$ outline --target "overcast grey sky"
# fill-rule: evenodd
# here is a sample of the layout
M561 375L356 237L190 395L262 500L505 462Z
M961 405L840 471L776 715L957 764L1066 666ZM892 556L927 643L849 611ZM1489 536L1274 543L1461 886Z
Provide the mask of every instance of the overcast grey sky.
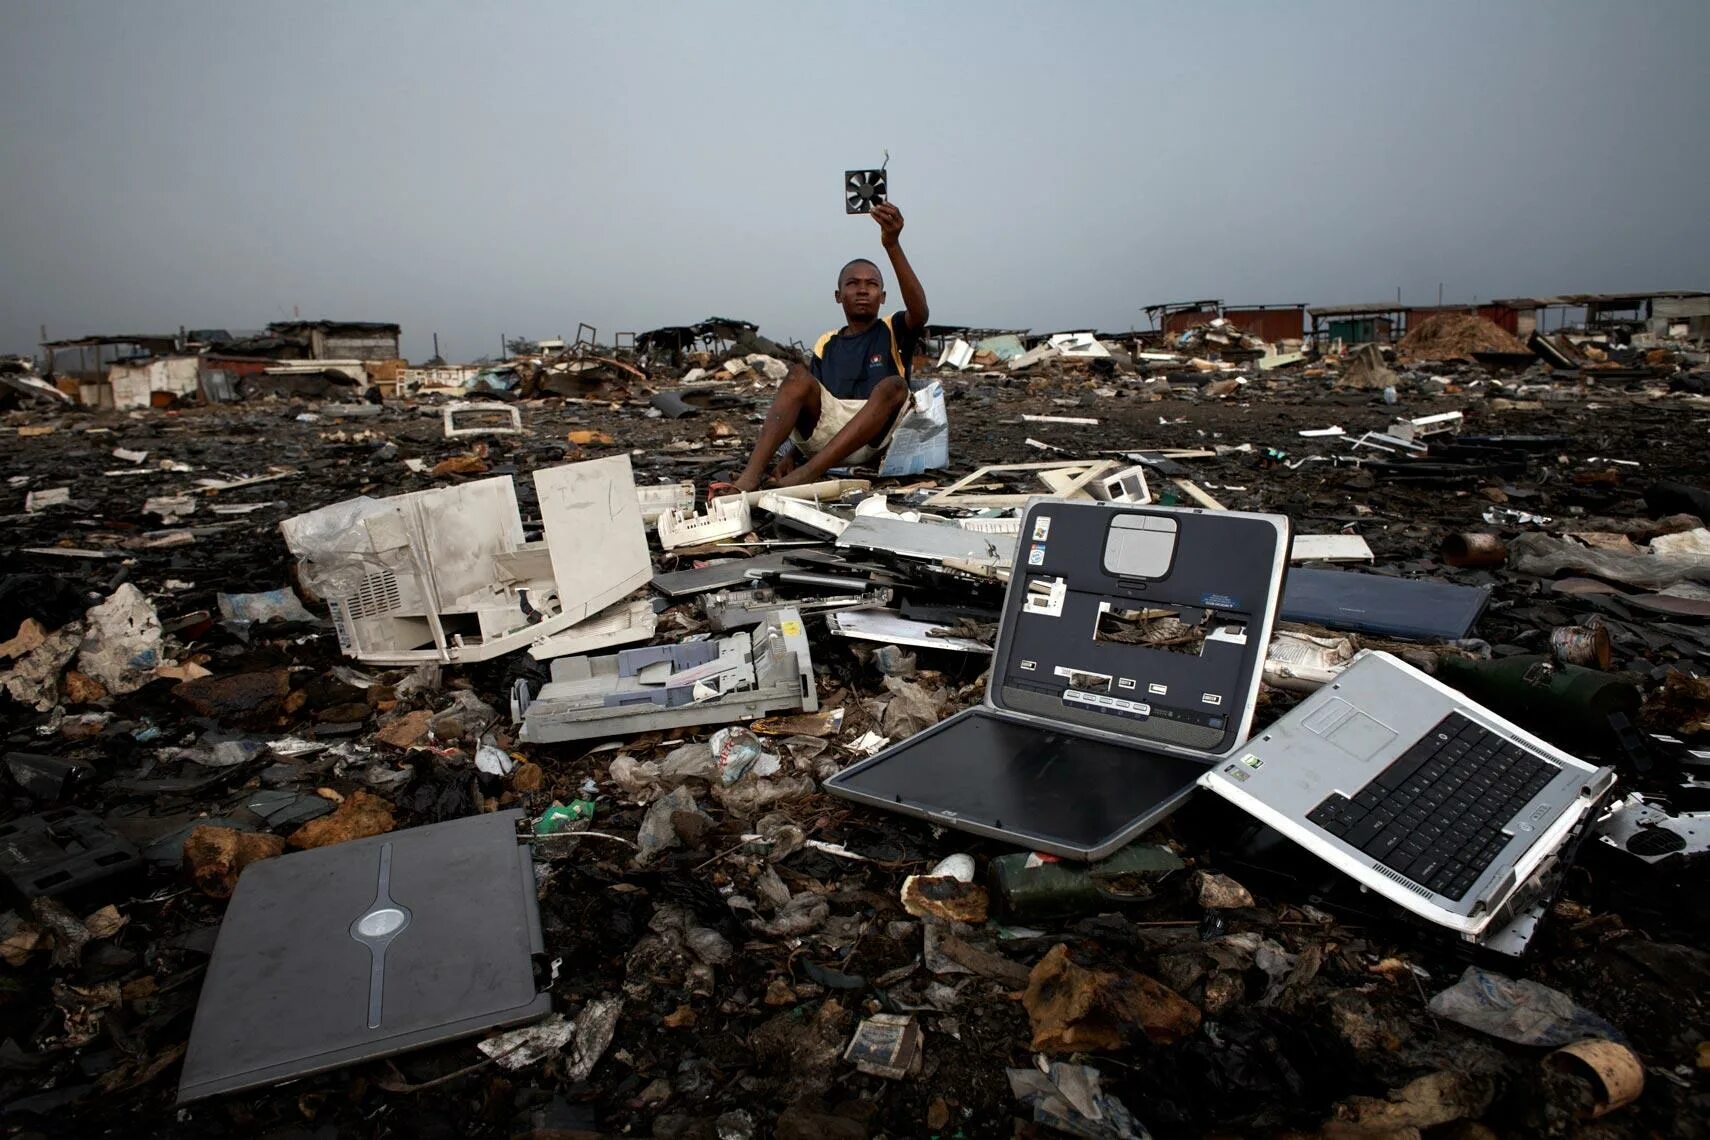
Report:
M1237 303L1431 300L1552 292L1710 287L1709 6L1707 2L917 4L373 3L0 0L0 54L7 93L0 120L0 351L30 351L44 322L52 336L259 325L292 316L400 321L406 356L426 358L435 329L452 360L496 351L500 333L546 337L588 322L609 333L725 315L754 319L773 337L808 339L841 320L830 296L837 267L852 256L880 256L875 224L841 211L841 171L891 158L892 196L908 218L904 241L940 321L1047 328L1132 328L1144 303L1211 296Z

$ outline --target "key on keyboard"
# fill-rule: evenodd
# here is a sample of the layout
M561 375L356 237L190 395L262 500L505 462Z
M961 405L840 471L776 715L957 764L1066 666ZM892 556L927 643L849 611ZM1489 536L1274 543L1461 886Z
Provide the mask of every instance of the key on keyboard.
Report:
M1309 820L1403 876L1453 900L1460 900L1508 842L1501 830L1560 772L1557 766L1505 740L1458 713L1451 713L1350 799L1337 793L1328 797L1307 816Z

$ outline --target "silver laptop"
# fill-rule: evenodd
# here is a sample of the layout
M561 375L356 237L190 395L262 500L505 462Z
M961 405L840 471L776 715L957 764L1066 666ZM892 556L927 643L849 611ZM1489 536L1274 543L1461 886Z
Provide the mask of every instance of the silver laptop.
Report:
M1495 936L1552 889L1562 850L1580 831L1614 780L1613 771L1575 759L1387 653L1365 651L1338 677L1204 776L1199 782L1389 901L1466 939L1504 949Z

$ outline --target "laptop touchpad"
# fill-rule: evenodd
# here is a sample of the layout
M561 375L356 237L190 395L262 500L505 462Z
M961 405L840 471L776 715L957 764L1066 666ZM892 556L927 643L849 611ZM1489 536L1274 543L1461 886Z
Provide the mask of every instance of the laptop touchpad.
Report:
M1362 760L1368 759L1391 743L1396 737L1396 733L1339 698L1334 698L1305 721L1305 726L1349 754Z

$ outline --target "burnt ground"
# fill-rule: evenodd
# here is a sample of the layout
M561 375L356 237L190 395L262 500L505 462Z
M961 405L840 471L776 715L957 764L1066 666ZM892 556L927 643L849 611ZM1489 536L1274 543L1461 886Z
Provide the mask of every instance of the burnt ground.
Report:
M726 899L752 897L768 863L749 819L700 796L714 826L643 870L620 843L586 839L554 848L540 898L556 1009L573 1017L595 998L623 997L614 1040L586 1080L571 1081L565 1055L511 1073L485 1063L468 1041L177 1110L172 1096L207 951L223 907L166 864L66 900L77 916L114 904L129 924L68 963L37 951L0 970L0 1118L10 1135L505 1136L998 1136L1029 1115L1012 1097L1004 1069L1030 1065L1030 1027L1017 978L1060 942L1083 967L1164 978L1204 1012L1200 1030L1167 1046L1125 1027L1123 1047L1082 1057L1156 1135L1318 1134L1358 1096L1382 1097L1420 1077L1447 1072L1460 1108L1397 1119L1439 1135L1705 1135L1705 995L1709 978L1702 866L1644 866L1587 847L1526 959L1485 964L1557 988L1625 1033L1649 1070L1639 1103L1594 1124L1574 1119L1584 1085L1551 1075L1542 1054L1432 1017L1424 1001L1456 980L1469 960L1463 950L1365 902L1309 860L1264 844L1242 817L1200 798L1149 837L1249 887L1255 905L1214 912L1199 906L1190 872L1164 878L1141 903L1039 921L1009 933L963 931L1010 967L937 975L921 963L921 927L897 902L902 879L957 851L985 862L1004 848L813 794L782 802L767 823L865 856L860 862L804 847L775 864L785 889L823 898L826 920L800 936L759 934ZM317 405L277 402L126 414L11 412L11 427L52 426L52 433L10 438L0 465L16 512L26 491L69 486L72 504L6 518L6 572L50 574L91 603L128 580L150 595L183 652L217 675L285 670L290 696L201 718L164 682L49 714L0 696L8 747L83 760L97 776L70 797L143 847L200 816L240 820L260 764L203 771L170 758L209 732L359 743L412 707L439 708L461 687L503 710L510 662L447 670L440 690L396 699L393 674L344 661L327 625L235 630L217 620L215 593L269 590L294 580L278 520L356 494L388 495L451 481L406 468L479 449L441 436L437 410L390 404L376 418L299 420ZM1562 389L1537 408L1510 408L1481 390L1401 401L1284 379L1230 401L1099 394L1090 380L949 380L953 468L1048 458L1029 436L1081 457L1103 450L1254 445L1258 452L1186 461L1196 482L1230 508L1288 513L1300 533L1361 533L1384 571L1495 585L1495 599L1476 633L1501 651L1546 651L1549 630L1601 613L1615 639L1614 667L1653 692L1667 671L1706 672L1707 629L1549 590L1548 582L1503 570L1448 570L1436 554L1446 534L1516 529L1482 521L1495 502L1553 518L1557 533L1578 517L1647 520L1642 490L1660 477L1710 485L1704 404L1620 384ZM705 443L714 418L752 439L750 414L738 409L677 421L644 418L642 401L609 405L547 401L526 406L528 435L483 440L487 475L630 450L639 477L705 480L740 465L739 450ZM607 773L616 751L565 745L515 748L541 770L533 791L474 776L465 750L389 756L408 779L387 789L399 828L513 804L534 813L597 782L596 831L632 838L644 813ZM1449 409L1466 412L1465 434L1567 436L1517 467L1415 479L1298 459L1347 451L1296 432L1336 424L1353 434ZM915 1010L926 1030L923 1071L897 1081L862 1074L839 1056L861 1015ZM867 701L885 691L866 655L820 633L814 639L823 706L847 709L829 756L876 721ZM260 475L277 466L288 478L208 495L199 511L168 529L141 510L145 498L187 490L195 478ZM980 663L925 651L917 680L939 697L941 715L977 699ZM732 944L732 957L708 970L662 928L682 911ZM360 769L308 756L298 785L350 795L364 786ZM196 472L114 476L116 446L191 465ZM1294 956L1295 969L1273 980L1250 951L1260 938ZM1098 416L1097 427L1019 423L1022 413ZM23 552L54 545L115 552L104 561ZM42 810L42 801L9 787L6 819ZM621 742L638 759L668 752L657 735ZM607 431L615 446L570 446L567 431ZM1295 699L1267 689L1256 729ZM214 516L211 503L267 502L249 515ZM191 530L191 544L147 547L162 529ZM346 664L378 680L366 691L332 672ZM1623 769L1621 791L1662 781Z

